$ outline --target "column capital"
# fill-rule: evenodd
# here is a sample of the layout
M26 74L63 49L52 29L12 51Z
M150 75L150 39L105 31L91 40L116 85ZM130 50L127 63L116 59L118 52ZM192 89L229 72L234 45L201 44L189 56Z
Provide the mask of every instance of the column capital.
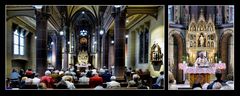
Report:
M50 16L51 15L45 12L36 11L35 14L36 14L36 18L39 18L41 21L43 19L47 20Z
M120 7L116 8L117 7L112 7L111 14L114 18L118 15L116 14L119 14L119 16L126 15L126 11L124 7L124 9Z

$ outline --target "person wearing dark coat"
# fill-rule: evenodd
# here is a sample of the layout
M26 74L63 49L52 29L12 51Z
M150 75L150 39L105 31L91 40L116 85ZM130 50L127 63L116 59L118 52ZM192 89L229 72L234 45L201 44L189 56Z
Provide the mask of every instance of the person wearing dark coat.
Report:
M217 79L212 82L212 83L208 85L207 89L213 89L213 85L218 82L222 84L223 85L225 85L225 81L224 81L221 79L222 75L221 70L216 70L215 75L215 76Z

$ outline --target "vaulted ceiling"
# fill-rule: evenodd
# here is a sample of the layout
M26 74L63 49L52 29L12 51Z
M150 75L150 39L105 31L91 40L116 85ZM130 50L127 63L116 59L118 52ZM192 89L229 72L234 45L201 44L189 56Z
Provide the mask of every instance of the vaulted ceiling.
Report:
M107 19L103 17L104 12L106 12L107 7L112 7L110 6L87 5L71 5L65 6L58 5L60 6L52 5L47 5L49 9L48 11L51 15L48 21L48 30L54 30L57 32L59 32L63 26L63 22L68 23L73 26L71 27L73 28L79 26L89 26L92 28L96 25L100 24L102 25L104 19ZM157 11L159 6L145 5L129 5L125 6L126 10L127 10L126 27L127 29L131 28L134 24L138 22L143 18L148 15L155 17L156 17ZM31 5L8 5L7 4L6 9L7 20L12 18L12 17L16 16L21 20L30 25L34 30L36 26L35 13L35 8ZM113 29L114 22L110 22L111 26L109 26ZM84 10L85 14L81 14Z

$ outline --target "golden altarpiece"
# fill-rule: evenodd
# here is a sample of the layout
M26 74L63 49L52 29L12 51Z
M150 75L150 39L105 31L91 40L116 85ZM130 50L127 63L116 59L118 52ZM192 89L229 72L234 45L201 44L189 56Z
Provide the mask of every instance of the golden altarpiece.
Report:
M202 9L198 20L196 21L194 17L195 16L191 16L193 17L190 22L186 34L186 44L187 60L188 66L194 66L194 64L196 60L199 56L199 52L204 53L203 55L208 59L209 67L212 64L217 62L216 60L218 44L217 42L218 40L215 28L214 22L211 15L209 15L209 17L207 21L206 21L204 17L203 11ZM206 82L210 82L211 76L209 73L189 73L191 74L186 74L188 80L190 80L190 85L192 85L197 79L201 81L199 82L202 84ZM188 78L189 77L191 78ZM199 79L200 78L202 79Z

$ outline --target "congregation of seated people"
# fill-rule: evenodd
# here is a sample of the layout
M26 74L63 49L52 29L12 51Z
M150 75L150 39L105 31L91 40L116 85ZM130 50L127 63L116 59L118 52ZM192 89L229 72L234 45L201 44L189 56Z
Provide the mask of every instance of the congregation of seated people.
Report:
M61 70L46 70L44 76L40 76L36 73L29 69L25 71L22 68L19 72L15 69L13 69L9 79L8 77L6 80L6 89L59 89L91 89L95 90L114 89L163 89L164 75L162 71L156 82L149 83L151 82L151 78L149 74L149 71L144 72L140 69L136 71L131 69L132 68L126 68L124 77L124 81L118 81L116 76L112 75L112 73L109 69L105 68L97 69L94 68L92 69L82 71L78 70L75 71L71 69L65 70L67 71Z

